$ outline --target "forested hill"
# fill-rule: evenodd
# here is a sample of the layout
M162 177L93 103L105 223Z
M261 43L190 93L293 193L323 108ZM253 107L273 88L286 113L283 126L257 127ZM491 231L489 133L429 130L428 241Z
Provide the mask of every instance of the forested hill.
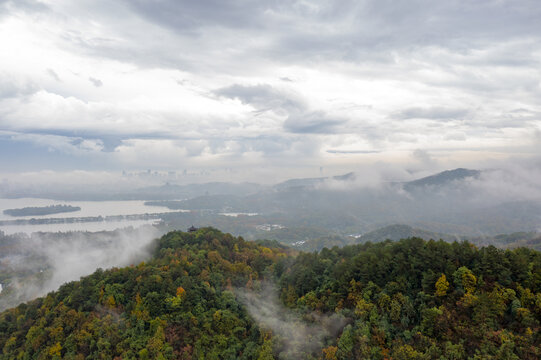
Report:
M0 359L279 359L539 359L541 355L541 253L523 248L505 251L490 247L478 249L469 243L445 243L414 238L393 242L389 241L322 250L318 253L296 253L271 242L248 242L206 227L194 233L171 232L157 241L154 257L149 262L121 269L99 270L77 282L65 284L58 291L0 314Z

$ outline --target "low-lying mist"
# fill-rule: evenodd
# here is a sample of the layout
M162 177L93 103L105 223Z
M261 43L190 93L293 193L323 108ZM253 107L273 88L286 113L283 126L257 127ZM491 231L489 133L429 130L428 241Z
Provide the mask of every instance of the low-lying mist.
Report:
M0 282L3 286L3 290L0 294L0 310L7 308L43 295L58 288L62 284L92 273L99 268L119 267L137 263L145 259L150 255L152 248L152 240L160 236L160 232L153 226L143 226L135 229L130 228L92 233L92 232L44 233L6 235L0 234Z
M304 355L320 351L326 339L336 337L346 324L347 320L342 316L335 314L329 315L312 312L307 314L301 315L285 307L279 301L276 288L267 284L261 291L256 292L241 288L234 290L237 297L261 328L271 331L280 348L280 358L287 359L298 359Z
M460 237L490 236L507 233L539 231L541 222L541 161L512 161L487 164L485 168L457 169L438 173L439 169L411 174L404 168L380 166L358 168L346 175L303 179L293 179L267 187L250 184L199 184L193 194L206 194L180 201L166 202L160 206L175 205L174 209L194 210L189 212L164 215L163 220L169 229L184 228L193 224L197 226L211 226L253 239L257 237L282 240L289 244L325 236L347 236L351 234L363 234L392 224L403 224L430 231ZM147 245L160 234L156 228L148 226L136 229L107 232L40 233L29 236L0 234L0 309L42 295L67 281L76 280L100 267L122 266L137 262L148 255ZM147 193L171 199L181 199L179 191L183 194L187 188L168 184ZM221 212L257 213L257 216L224 217ZM278 230L257 230L275 224Z
M519 163L515 164L499 164L500 168L476 169L454 169L442 172L434 172L431 176L405 181L387 181L380 171L356 172L346 178L330 178L317 184L312 190L307 189L306 194L302 199L294 194L289 196L288 200L292 207L299 203L299 210L306 212L315 209L331 213L342 212L344 217L353 216L368 229L394 224L406 224L434 231L468 236L491 235L521 231L537 231L541 222L541 165L534 163Z

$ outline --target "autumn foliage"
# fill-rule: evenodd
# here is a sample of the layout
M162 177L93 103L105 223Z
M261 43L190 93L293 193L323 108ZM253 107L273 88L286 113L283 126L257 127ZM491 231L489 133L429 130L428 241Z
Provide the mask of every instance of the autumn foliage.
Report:
M264 359L287 358L284 339L256 322L235 293L236 289L258 292L264 283L274 283L282 305L309 325L314 318L337 313L347 320L302 356L309 359L541 359L541 253L521 248L505 251L490 247L478 249L469 243L449 243L416 239L324 249L318 253L298 253L271 242L248 242L211 228L205 228L193 233L172 232L157 240L153 259L135 266L97 271L79 281L68 283L49 295L0 313L0 359Z

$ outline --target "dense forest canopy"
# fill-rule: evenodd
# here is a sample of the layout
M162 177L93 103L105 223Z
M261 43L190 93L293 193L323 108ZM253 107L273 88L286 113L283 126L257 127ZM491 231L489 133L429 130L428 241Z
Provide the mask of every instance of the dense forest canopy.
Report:
M298 253L273 241L248 242L212 228L204 228L192 233L173 231L156 240L153 259L130 267L99 270L79 281L67 283L46 296L3 312L0 316L0 359L44 359L48 358L87 359L297 359L538 359L541 355L541 253L527 249L502 250L492 247L477 248L469 242L451 243L415 238L324 249L318 253Z

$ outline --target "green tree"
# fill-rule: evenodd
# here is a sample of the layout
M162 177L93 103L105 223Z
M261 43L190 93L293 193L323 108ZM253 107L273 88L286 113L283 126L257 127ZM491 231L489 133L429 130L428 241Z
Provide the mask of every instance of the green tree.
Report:
M457 269L453 275L454 283L455 281L455 286L465 292L469 293L473 293L477 284L477 280L471 270L464 266Z

